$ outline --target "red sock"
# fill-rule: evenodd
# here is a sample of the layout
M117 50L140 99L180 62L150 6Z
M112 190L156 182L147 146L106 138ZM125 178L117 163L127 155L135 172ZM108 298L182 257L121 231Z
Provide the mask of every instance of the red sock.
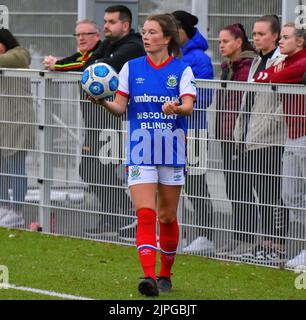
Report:
M147 208L142 208L137 211L138 223L137 227L136 242L141 264L144 272L144 277L151 277L156 280L156 273L155 269L156 265L156 252L157 248L156 237L156 213L154 210Z
M173 265L175 259L177 246L178 246L179 234L179 230L177 218L171 223L163 223L159 221L160 229L160 233L159 237L160 245L161 268L160 270L159 277L171 277L171 269Z

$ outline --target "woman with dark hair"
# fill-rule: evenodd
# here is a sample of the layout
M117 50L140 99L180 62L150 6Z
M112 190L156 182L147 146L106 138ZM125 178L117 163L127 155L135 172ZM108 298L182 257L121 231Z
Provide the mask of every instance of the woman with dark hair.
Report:
M215 100L210 108L217 110L216 117L216 127L213 133L220 142L227 196L230 201L234 202L237 192L235 182L236 177L235 172L236 168L235 155L235 145L233 136L233 132L242 102L243 92L238 90L225 90L221 89L216 92ZM253 60L256 55L255 51L248 39L244 27L239 23L227 26L222 29L219 34L219 50L222 57L227 59L221 65L221 80L234 81L247 81L250 68ZM229 242L223 247L219 248L216 254L218 255L228 251ZM209 120L208 122L209 126L211 125Z
M136 237L136 243L145 278L140 283L138 289L140 293L149 296L156 296L161 292L169 292L172 286L171 277L171 270L175 259L179 236L179 231L177 217L177 211L180 194L185 181L187 116L191 115L196 92L194 77L191 68L176 58L180 55L180 49L177 25L172 15L168 14L150 15L143 24L142 35L146 56L128 61L123 67L119 76L119 87L114 101L100 100L100 104L113 114L120 115L128 109L128 134L127 149L128 183L137 213L138 225ZM159 225L159 236L161 268L156 278L156 254L157 250L156 229L156 220L157 216Z
M256 55L255 51L248 39L244 28L241 24L237 23L237 24L227 26L222 29L219 34L219 49L221 56L228 59L220 65L222 70L221 80L242 81L246 81L248 76L249 70L253 60Z
M226 27L221 30L219 34L219 49L222 57L227 58L227 60L221 64L221 68L222 72L221 76L221 80L240 81L247 81L250 68L253 60L256 55L255 51L247 37L244 29L241 24L235 24ZM226 171L231 169L232 163L232 157L234 153L235 144L230 141L233 140L233 132L235 124L240 108L243 92L234 91L230 91L226 91L218 92L217 97L217 108L220 111L217 116L217 138L221 140L221 144L222 148L226 181L227 181L227 192L230 193L231 175Z
M11 68L29 68L30 63L31 59L29 52L24 48L20 46L17 40L8 29L0 29L0 67Z
M256 55L255 51L247 37L244 29L241 24L236 24L225 27L219 32L219 50L222 57L227 58L221 65L222 74L221 75L221 80L240 81L247 81L250 68L253 60ZM218 108L221 112L218 114L217 137L223 140L232 140L233 136L233 131L238 112L241 103L242 93L226 91L217 97L219 101L217 101ZM232 152L232 148L234 145L225 141L223 144L223 149L226 160L228 154ZM224 94L228 95L225 98Z
M28 79L13 77L2 77L0 79L0 140L0 226L11 227L22 226L24 222L21 211L27 190L27 179L25 169L25 160L27 151L33 143L34 139L34 126L30 124L35 123L35 118L31 96L30 85ZM11 68L29 68L31 60L29 52L24 48L19 46L18 42L8 29L0 29L0 67ZM12 197L13 201L10 201L9 190L10 186L12 189Z

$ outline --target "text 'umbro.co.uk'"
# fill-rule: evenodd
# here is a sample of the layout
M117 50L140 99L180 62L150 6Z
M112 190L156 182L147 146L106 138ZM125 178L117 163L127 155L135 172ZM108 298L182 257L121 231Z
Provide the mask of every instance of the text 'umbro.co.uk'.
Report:
M179 99L178 98L178 97L160 96L158 96L143 94L145 95L138 96L134 96L134 99L135 103L152 103L150 102L159 103L163 103L172 101L173 102Z

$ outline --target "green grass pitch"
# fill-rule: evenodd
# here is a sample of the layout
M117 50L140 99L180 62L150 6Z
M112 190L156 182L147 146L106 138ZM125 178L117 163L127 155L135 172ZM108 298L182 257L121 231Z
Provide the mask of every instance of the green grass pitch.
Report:
M137 290L139 279L142 275L137 253L135 247L116 245L86 240L82 240L0 228L0 264L9 267L9 283L21 286L52 291L72 295L100 299L122 300L151 299L140 295ZM191 299L199 300L226 299L306 299L306 290L295 288L294 282L297 275L293 272L283 270L232 263L194 256L178 255L173 270L173 292L166 294L162 294L155 300L172 299L178 300ZM59 299L54 297L2 288L0 292L0 300L11 299Z

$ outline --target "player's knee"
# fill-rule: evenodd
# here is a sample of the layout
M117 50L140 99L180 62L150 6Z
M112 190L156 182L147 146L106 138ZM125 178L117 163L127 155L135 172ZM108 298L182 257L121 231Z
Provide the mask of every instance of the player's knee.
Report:
M170 210L166 211L164 210L160 210L159 213L159 220L160 222L165 224L169 224L175 221L176 217L176 211Z

